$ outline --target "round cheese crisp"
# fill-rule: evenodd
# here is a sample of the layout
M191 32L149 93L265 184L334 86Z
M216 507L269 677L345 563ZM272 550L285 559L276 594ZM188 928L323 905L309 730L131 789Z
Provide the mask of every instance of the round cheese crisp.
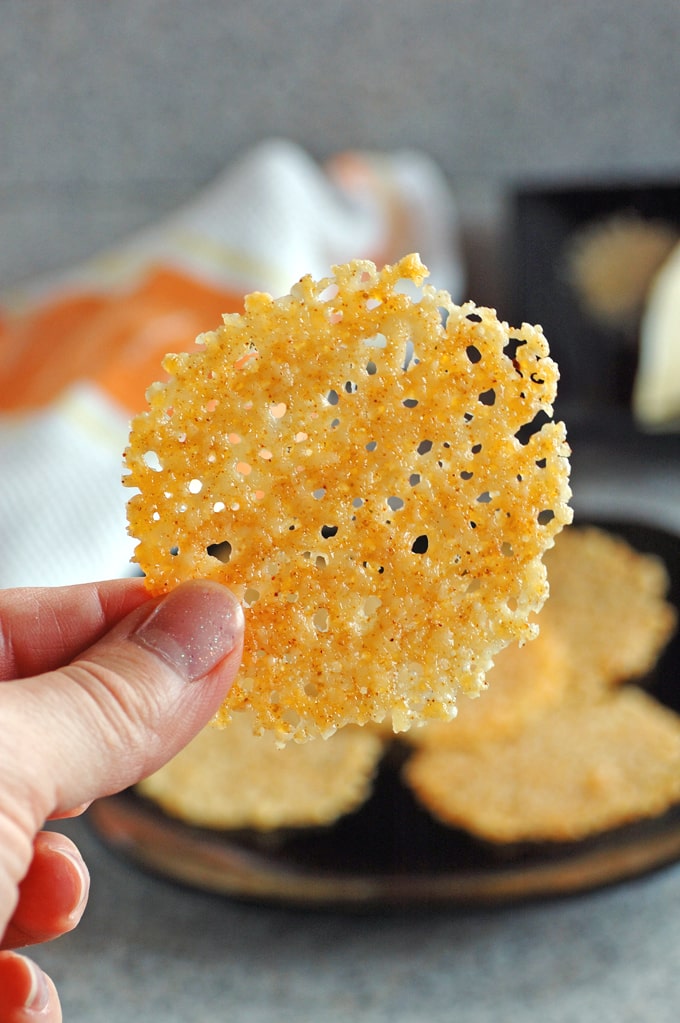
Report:
M487 690L479 699L466 700L454 721L448 722L433 721L408 733L409 740L416 746L435 748L473 749L478 745L509 738L518 734L566 699L571 679L568 668L568 651L558 631L541 623L541 631L536 639L522 646L513 643L498 654L486 678Z
M489 309L455 305L447 293L423 284L427 269L415 254L379 271L367 260L334 268L334 276L318 281L305 277L280 300L259 292L246 298L244 313L225 316L223 326L200 337L195 353L166 356L163 365L170 378L148 390L149 409L132 420L125 483L138 491L128 503L130 533L139 540L135 555L152 593L162 593L188 577L220 579L242 599L247 616L246 644L242 669L220 717L226 722L234 709L251 709L257 730L274 730L278 742L330 735L344 724L390 720L396 732L427 718L449 719L455 714L456 692L478 692L495 654L510 642L534 634L528 617L542 606L548 588L541 556L569 519L568 452L563 424L549 422L558 374L541 329L526 325L512 331Z
M539 719L515 737L482 743L471 749L422 748L404 766L405 781L425 807L443 823L463 828L491 842L571 842L646 817L656 817L680 801L680 718L633 685L613 691L592 702L570 702Z
M247 714L239 715L224 729L206 728L183 750L161 769L138 784L137 791L160 805L165 812L190 824L215 829L251 829L262 831L290 828L325 826L356 809L368 798L383 749L381 739L366 729L347 727L326 742L292 743L279 750L272 735L254 736Z
M545 559L550 585L550 596L540 616L540 628L558 631L569 650L568 667L571 677L570 688L581 699L597 686L611 686L633 678L639 678L651 671L677 626L676 608L666 599L671 581L666 567L658 556L637 551L621 537L592 526L565 529Z

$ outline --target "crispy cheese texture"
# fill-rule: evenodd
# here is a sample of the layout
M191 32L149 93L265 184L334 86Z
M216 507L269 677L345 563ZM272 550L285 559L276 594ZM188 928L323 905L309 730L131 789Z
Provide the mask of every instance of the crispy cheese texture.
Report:
M667 568L658 556L638 551L620 536L594 526L565 529L545 559L550 585L550 596L540 616L541 626L560 633L569 652L570 689L583 697L588 695L594 686L610 687L625 681L643 676L651 670L676 628L677 614L674 606L667 599L670 580Z
M541 631L535 640L522 646L512 644L500 651L487 675L487 690L477 699L464 701L459 707L457 717L451 722L433 721L409 731L407 740L415 746L432 748L445 747L468 749L488 742L516 736L567 698L571 677L568 667L569 652L558 630L541 624Z
M341 730L330 741L288 745L282 749L278 748L272 735L255 736L246 715L238 715L227 729L206 728L170 762L136 786L140 793L160 805L165 812L188 823L213 829L247 829L267 831L283 828L325 826L362 804L370 795L374 774L383 751L383 742L368 730L351 727Z
M404 765L405 780L425 807L442 822L462 828L492 843L540 842L570 842L647 817L658 816L680 800L680 718L635 686L624 686L590 702L571 701L545 715L512 740L492 740L469 749L422 748Z
M148 389L149 408L132 420L124 483L136 491L128 505L129 529L138 542L135 554L151 592L159 595L187 578L213 578L227 584L245 604L247 631L243 668L219 717L226 723L235 710L250 709L256 731L272 730L278 742L329 736L348 723L388 722L399 732L424 719L450 719L455 715L457 692L478 693L495 654L512 641L530 639L536 630L530 619L548 593L542 556L571 517L568 450L563 424L550 421L558 374L540 327L511 329L489 309L454 304L447 293L424 284L428 272L416 255L379 270L369 261L353 261L319 282L306 276L282 299L259 293L247 297L243 314L226 315L222 326L198 338L196 352L167 356L163 364L169 378Z
M551 593L539 617L541 632L535 643L502 651L489 675L489 694L470 705L477 713L466 718L467 705L449 725L434 723L411 732L421 749L404 767L404 780L424 806L438 819L496 843L576 841L641 818L659 815L680 801L680 717L630 682L653 668L676 626L676 609L667 599L670 575L659 557L637 551L619 536L591 526L565 528L546 557Z

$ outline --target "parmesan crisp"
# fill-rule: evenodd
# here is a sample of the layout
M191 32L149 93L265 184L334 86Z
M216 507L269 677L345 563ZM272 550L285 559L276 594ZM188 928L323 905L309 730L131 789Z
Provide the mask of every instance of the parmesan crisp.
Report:
M159 595L188 578L212 578L227 584L244 603L247 627L243 667L218 719L227 723L235 710L251 709L257 731L272 730L278 742L329 736L345 724L389 721L396 732L427 719L452 719L458 693L479 693L495 654L512 641L530 639L536 630L530 620L548 594L542 556L571 517L568 450L563 424L550 421L558 376L540 327L508 328L490 309L454 304L447 292L423 284L428 272L415 254L380 270L368 261L351 261L320 282L306 276L279 300L258 292L246 297L244 313L226 315L222 326L199 337L194 353L168 355L162 364L169 377L147 391L149 407L132 421L124 483L137 491L128 504L129 532L139 540L135 554L151 592Z

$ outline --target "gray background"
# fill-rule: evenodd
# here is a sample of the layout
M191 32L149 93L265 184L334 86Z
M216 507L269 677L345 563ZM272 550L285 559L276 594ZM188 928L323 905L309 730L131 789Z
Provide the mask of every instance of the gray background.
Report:
M242 0L238 3L133 0L5 0L0 3L0 288L92 254L186 200L248 146L273 135L289 137L320 159L344 148L420 147L439 161L455 189L473 265L470 297L486 302L503 275L497 242L505 214L504 196L518 182L676 178L680 169L680 98L676 63L680 17L678 0L398 0L368 3L357 0ZM361 918L235 905L150 878L103 850L80 820L68 826L90 859L95 890L84 922L75 934L36 953L60 984L68 1021L176 1020L311 1021L521 1021L525 1023L675 1022L680 998L680 875L678 867L601 893L501 911ZM666 464L619 492L602 486L604 465L597 465L592 494L663 504L660 515L677 514L679 477ZM576 495L590 493L582 479Z
M273 134L288 137L319 158L348 147L389 149L405 145L422 148L439 162L455 187L473 262L482 262L482 278L494 279L499 258L494 246L506 189L519 181L676 177L680 166L680 100L677 65L680 8L675 0L348 0L249 0L245 2L193 0L2 0L0 16L0 287L91 254L188 198L245 148ZM479 302L494 296L470 293Z

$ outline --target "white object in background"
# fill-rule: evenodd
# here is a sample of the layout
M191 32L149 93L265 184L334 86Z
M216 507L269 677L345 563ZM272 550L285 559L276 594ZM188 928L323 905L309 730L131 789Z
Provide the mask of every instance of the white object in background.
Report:
M639 361L633 396L633 412L642 427L659 430L678 428L680 421L680 244L674 249L656 276L649 293L640 329L640 348Z
M81 384L62 396L57 403L39 412L0 420L0 456L2 553L0 577L2 587L60 585L117 577L131 572L132 539L126 536L126 493L121 485L122 453L127 439L128 421L120 409L108 403L102 393Z

